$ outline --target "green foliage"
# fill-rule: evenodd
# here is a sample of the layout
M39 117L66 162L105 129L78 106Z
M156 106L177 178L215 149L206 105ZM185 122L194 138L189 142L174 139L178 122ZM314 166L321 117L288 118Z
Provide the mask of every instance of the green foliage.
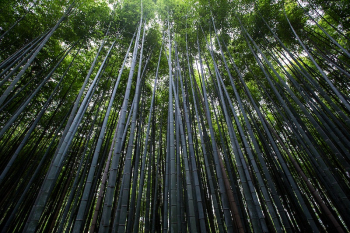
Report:
M64 15L73 0L1 0L0 5L0 163L0 229L9 232L42 232L99 231L168 232L232 232L268 232L349 231L350 185L350 100L349 76L350 20L349 1L247 0L121 0L75 0L69 15ZM107 110L120 70L125 64L110 112ZM158 78L153 107L150 111L157 67ZM59 26L45 42L45 37L55 25ZM145 42L134 42L138 34L141 39L145 31ZM176 96L172 90L169 73L175 84ZM138 74L141 50L142 71ZM140 84L140 97L136 90L138 80ZM58 63L68 50L67 56Z

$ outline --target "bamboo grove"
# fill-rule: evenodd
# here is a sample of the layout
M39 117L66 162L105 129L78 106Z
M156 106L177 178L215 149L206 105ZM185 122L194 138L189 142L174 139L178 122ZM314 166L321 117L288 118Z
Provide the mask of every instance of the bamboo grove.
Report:
M97 1L85 0L21 1L3 0L0 7L0 232L349 232L350 226L350 6L348 1L296 0L277 1L261 0L179 1L151 0Z

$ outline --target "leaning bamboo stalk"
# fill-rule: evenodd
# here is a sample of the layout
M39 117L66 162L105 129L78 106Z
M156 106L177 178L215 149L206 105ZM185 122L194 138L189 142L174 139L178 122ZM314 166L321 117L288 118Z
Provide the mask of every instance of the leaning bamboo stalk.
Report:
M118 83L118 79L114 87L112 95L110 98L109 104L106 112L100 132L95 150L88 175L88 176L84 190L83 197L81 201L76 221L73 230L73 232L80 232L82 222L83 222L82 216L85 211L87 203L87 198L90 192L93 177L95 173L95 169L97 165L97 162L102 144L105 132L107 125L107 123L110 113L114 99L119 82ZM110 47L105 59L104 62L109 58L110 53L114 46L116 42L115 40Z
M153 89L153 91L149 113L149 117L147 127L146 135L144 143L144 148L141 165L142 163L141 170L140 181L138 193L137 205L135 213L134 227L133 225L134 232L138 232L139 230L139 219L141 204L142 192L144 183L145 175L145 169L147 153L148 145L149 133L150 129L150 125L152 117L155 95L157 87L158 76L159 66L161 58L162 50L162 45L161 45L158 62L155 79Z
M16 77L1 96L0 99L0 106L1 106L10 93L12 91L16 84L20 79L28 68L32 63L38 54L45 45L46 43L50 38L65 18L68 16L72 9L74 5L75 1L73 1L69 7L67 9L64 14L58 21L54 27L53 27L40 44L36 49L32 56L29 59L25 65L22 69L17 75Z
M117 177L117 171L119 163L120 156L122 144L122 139L124 131L125 126L125 122L127 107L129 100L132 79L136 63L139 41L141 26L142 21L141 20L138 28L135 43L129 76L125 94L124 97L123 103L118 122L118 131L117 140L114 147L112 160L106 193L102 215L102 220L100 224L99 231L102 232L108 232L110 225L110 220L112 208L113 197L114 195L115 185Z
M119 218L117 223L118 223L117 230L115 227L112 232L118 231L116 232L124 232L126 227L125 223L127 218L127 204L129 200L129 195L131 175L131 159L134 141L135 133L136 122L136 118L138 110L140 93L141 85L141 74L142 58L144 41L145 33L145 26L144 29L141 48L139 65L138 74L135 92L134 98L133 102L134 102L133 112L129 138L128 140L127 151L125 158L125 162L123 176L123 186L121 187L122 193L121 199L118 200L118 203L121 203L121 209Z
M284 10L283 8L283 11L286 18L291 29L292 29L293 33L300 44L308 55L308 56L313 63L316 67L326 82L331 88L335 94L336 94L348 111L350 111L350 105L344 97L344 96L334 85L329 79L327 76L314 59L310 52L309 51L299 37L295 31L288 18Z

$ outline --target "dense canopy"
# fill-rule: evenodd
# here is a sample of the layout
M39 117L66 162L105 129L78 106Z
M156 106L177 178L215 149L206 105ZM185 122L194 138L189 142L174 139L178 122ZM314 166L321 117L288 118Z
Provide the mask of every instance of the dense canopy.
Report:
M0 232L350 232L350 2L346 0L145 0L0 0Z

